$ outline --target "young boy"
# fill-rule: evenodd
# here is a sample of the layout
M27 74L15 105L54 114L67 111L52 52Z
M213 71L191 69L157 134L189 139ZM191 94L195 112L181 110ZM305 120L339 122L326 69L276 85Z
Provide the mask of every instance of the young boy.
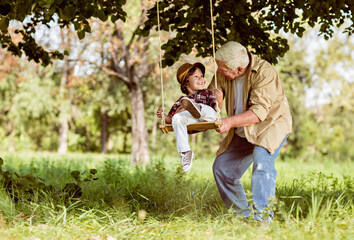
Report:
M192 152L188 142L188 138L187 125L197 122L206 121L217 121L217 109L216 101L218 101L219 108L221 108L223 95L219 89L215 89L215 94L211 91L204 88L206 81L204 78L205 68L203 64L197 62L193 64L186 63L179 67L177 74L177 79L181 87L181 91L188 96L181 96L175 103L167 115L165 115L165 119L166 123L172 123L177 143L177 149L180 154L181 162L183 171L188 172L192 166L194 153ZM156 114L160 119L162 116L162 109L158 109Z

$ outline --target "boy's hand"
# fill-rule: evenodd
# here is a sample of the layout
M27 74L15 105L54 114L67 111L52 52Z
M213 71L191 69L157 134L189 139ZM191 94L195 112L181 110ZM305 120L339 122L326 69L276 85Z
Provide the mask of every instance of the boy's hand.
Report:
M158 118L162 118L163 110L162 109L158 109L156 113L156 115Z
M172 120L170 116L165 114L163 112L163 110L159 108L156 113L156 115L158 118L162 118L163 114L165 115L164 116L165 118L164 117L164 122L170 124L172 123Z
M213 90L214 95L215 95L218 102L219 102L220 99L222 102L223 98L223 92L219 89L217 88Z
M217 88L213 90L214 95L216 96L216 101L218 102L218 106L220 110L222 106L223 96L223 92L219 89Z

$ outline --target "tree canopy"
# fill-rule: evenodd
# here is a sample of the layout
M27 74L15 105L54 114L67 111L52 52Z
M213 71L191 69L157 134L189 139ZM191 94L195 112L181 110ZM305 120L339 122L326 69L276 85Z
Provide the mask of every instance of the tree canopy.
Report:
M231 40L235 40L246 46L259 56L273 63L277 62L277 57L282 56L289 48L287 39L279 35L281 31L302 37L307 26L313 27L317 24L320 28L320 33L327 39L333 36L333 27L339 27L347 20L352 23L343 31L351 35L354 30L354 5L352 0L329 0L324 2L315 0L237 0L213 0L213 9L215 36L215 43L219 45ZM197 56L206 57L212 55L212 44L210 10L210 1L202 0L161 0L159 4L160 13L160 29L164 31L171 31L177 34L161 46L164 51L164 66L170 66L179 59L182 53L189 54L194 47L199 52ZM150 30L157 26L157 4L148 11L148 19L140 33L145 35L149 34Z
M44 25L50 28L51 22L57 22L60 27L64 28L73 24L80 40L85 37L85 33L91 33L91 28L88 20L92 18L98 18L104 22L110 17L112 23L119 19L125 20L126 14L122 7L127 0L69 0L71 1L58 0L0 0L0 41L2 48L5 48L13 54L20 57L23 53L27 56L28 60L33 60L38 63L40 62L44 65L48 65L53 58L63 58L63 53L56 51L48 51L38 44L34 39L34 35L38 30L38 25ZM10 20L17 20L18 24L10 27L15 28L14 33L20 35L20 40L15 40L9 29Z
M334 27L339 27L347 20L350 25L343 31L351 35L354 31L354 5L352 0L329 0L324 2L315 0L237 0L213 0L213 11L215 30L215 42L219 45L231 40L236 40L249 48L263 58L271 62L277 62L277 57L282 56L289 48L287 39L277 33L282 32L295 34L301 37L307 26L313 27L319 25L321 34L327 39L332 36ZM58 51L48 51L35 41L34 34L38 30L37 26L42 24L50 27L50 23L56 21L62 29L73 23L79 39L85 38L85 33L91 31L89 20L96 17L105 22L109 17L113 23L119 19L125 21L126 13L123 8L127 0L72 0L68 1L58 0L0 0L0 44L14 55L19 56L25 53L28 59L46 65L50 63L52 58L63 58L63 54ZM212 50L211 24L210 13L210 2L205 0L160 0L160 26L163 31L172 31L175 35L162 46L164 53L163 66L170 66L179 59L182 53L188 54L195 48L201 57L211 56ZM151 30L157 27L157 2L153 7L148 10L148 18L143 26L138 32L145 36L149 35ZM17 20L19 24L12 26L14 33L20 36L16 40L10 31L9 26L11 20Z

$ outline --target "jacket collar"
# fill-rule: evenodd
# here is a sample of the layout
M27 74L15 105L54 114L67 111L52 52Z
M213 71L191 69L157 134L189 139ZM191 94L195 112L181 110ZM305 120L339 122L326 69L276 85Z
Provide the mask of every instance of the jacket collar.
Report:
M248 51L247 51L250 61L249 65L249 69L247 70L247 74L252 71L258 72L259 68L260 68L259 59L258 57Z

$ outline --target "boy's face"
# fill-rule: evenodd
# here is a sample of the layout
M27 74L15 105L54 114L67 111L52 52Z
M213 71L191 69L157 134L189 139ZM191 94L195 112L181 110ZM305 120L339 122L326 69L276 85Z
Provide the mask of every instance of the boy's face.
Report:
M189 94L187 95L190 95L200 90L204 89L204 86L206 82L203 75L202 71L198 68L196 68L195 72L191 75L188 78L189 83L187 85L187 89Z

